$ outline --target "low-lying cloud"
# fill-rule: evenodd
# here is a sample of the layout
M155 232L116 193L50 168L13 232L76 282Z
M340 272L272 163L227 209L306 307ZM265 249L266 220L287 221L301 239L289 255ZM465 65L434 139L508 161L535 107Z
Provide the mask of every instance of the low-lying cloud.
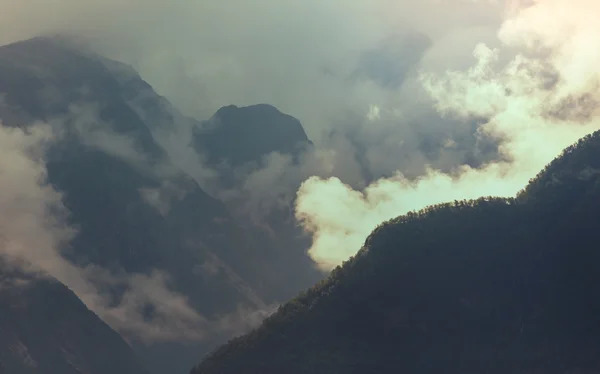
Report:
M441 118L431 107L430 99L418 80L418 68L424 67L431 71L441 71L447 67L465 68L473 59L470 49L473 42L481 40L494 42L493 34L502 19L501 5L465 0L443 0L407 1L385 0L280 2L271 0L239 0L190 2L179 0L166 3L154 0L101 1L85 2L58 0L50 4L42 0L14 3L6 0L0 17L0 44L46 33L62 33L83 38L93 50L132 65L160 94L164 95L186 114L201 120L208 118L221 106L233 104L240 106L261 103L271 104L301 120L310 139L314 141L325 166L315 164L311 155L300 169L302 179L310 175L339 177L354 188L361 188L379 178L392 176L398 168L412 177L424 174L426 163L444 171L464 163L476 166L497 156L494 148L479 147L472 124ZM219 197L246 196L252 201L243 208L259 216L258 206L268 207L279 204L279 195L293 196L299 184L296 168L281 169L283 155L271 157L270 163L241 182L236 191L221 192L215 171L208 168L189 145L193 123L176 117L176 131L154 126L154 136L168 152L174 163L200 183L204 189ZM265 197L269 181L285 184L273 202ZM449 138L458 144L451 148Z
M326 270L332 268L356 252L369 232L382 221L434 203L486 195L512 196L563 148L598 127L597 115L599 54L594 43L600 32L594 18L599 6L593 0L500 0L496 1L448 0L405 1L387 0L281 2L270 0L241 0L190 2L181 0L166 2L140 0L94 2L37 0L12 4L6 3L0 21L2 43L53 32L82 36L94 50L132 65L153 86L187 115L207 119L221 106L269 103L301 120L317 150L295 166L287 155L270 154L264 167L245 174L235 190L223 190L213 183L218 174L203 164L202 157L189 146L194 122L178 117L172 130L153 125L153 134L177 166L198 181L209 192L255 216L275 205L288 204L301 181L306 179L297 192L296 216L315 239L309 255ZM160 211L169 211L162 188L139 192ZM124 158L136 155L121 152Z
M58 137L51 125L39 123L24 129L0 126L0 211L0 255L5 264L42 277L53 277L69 287L93 312L126 337L148 343L156 341L173 340L179 341L204 339L211 334L222 333L217 327L229 330L239 327L247 329L255 318L248 319L252 314L242 315L240 311L211 320L206 319L190 306L187 297L171 289L169 274L156 270L143 274L110 271L93 265L79 266L66 259L62 254L69 246L70 241L77 235L77 230L69 225L67 220L69 213L62 202L63 196L48 183L45 159L47 149ZM116 286L126 291L118 297L108 291Z
M435 108L441 115L464 121L480 118L486 119L477 130L477 135L503 138L498 150L506 161L493 161L478 169L463 165L456 167L453 173L445 173L432 168L416 179L406 179L400 171L395 177L380 179L363 190L354 190L336 178L311 178L304 182L298 193L296 215L315 239L309 255L324 269L332 269L355 253L371 230L385 220L435 203L486 196L514 196L541 169L571 143L600 127L599 107L595 104L599 98L600 53L596 52L595 41L600 32L598 24L591 15L600 11L598 3L585 0L566 2L558 0L543 0L516 7L512 3L506 10L506 18L496 34L502 46L494 49L483 43L476 44L473 54L477 63L465 70L449 70L444 73L421 71L420 81L435 103ZM512 53L512 59L502 59L502 53Z

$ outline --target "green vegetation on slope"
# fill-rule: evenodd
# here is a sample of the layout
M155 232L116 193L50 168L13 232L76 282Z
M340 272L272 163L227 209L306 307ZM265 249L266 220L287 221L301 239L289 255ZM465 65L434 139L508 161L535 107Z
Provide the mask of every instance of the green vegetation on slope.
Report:
M600 221L600 132L583 139L550 164L515 199L484 198L473 201L458 201L431 207L399 217L381 225L368 237L363 248L355 257L333 271L330 277L284 305L258 329L223 346L192 370L192 374L397 373L564 373L570 370L580 373L600 372L600 275L596 268L600 259L597 231Z

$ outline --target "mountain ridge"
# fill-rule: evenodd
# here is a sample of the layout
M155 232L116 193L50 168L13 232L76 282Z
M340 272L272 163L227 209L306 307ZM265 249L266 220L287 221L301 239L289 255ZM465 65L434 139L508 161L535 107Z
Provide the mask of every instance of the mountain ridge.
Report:
M359 373L369 372L386 373L405 371L413 373L562 373L566 372L597 373L600 369L600 305L594 296L600 288L600 278L594 266L600 259L595 240L596 227L600 222L600 179L596 173L581 173L597 166L600 149L600 132L594 132L567 149L540 173L514 198L483 198L472 201L457 201L426 208L383 223L370 234L358 254L333 271L329 277L282 306L256 330L217 349L192 370L192 374Z

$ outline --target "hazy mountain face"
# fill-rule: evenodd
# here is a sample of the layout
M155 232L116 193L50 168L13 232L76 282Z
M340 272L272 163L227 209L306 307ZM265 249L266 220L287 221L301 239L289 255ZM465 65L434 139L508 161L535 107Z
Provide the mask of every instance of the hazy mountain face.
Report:
M306 242L288 251L278 248L279 242L230 214L225 204L203 191L198 182L206 182L209 189L221 182L193 172L204 167L204 158L249 157L250 164L279 149L278 142L289 137L282 147L295 147L296 139L308 142L300 123L270 107L261 106L248 109L255 120L246 127L220 130L222 143L230 139L240 154L223 149L200 146L190 136L188 151L173 146L173 140L195 129L200 132L200 123L180 114L126 66L82 51L58 39L39 38L0 48L0 90L3 94L0 113L7 143L33 138L27 133L41 131L40 140L14 150L16 155L27 160L32 152L37 157L28 180L39 188L31 193L38 199L35 208L44 216L53 217L53 208L62 211L60 219L51 227L40 221L40 229L52 238L60 230L69 231L42 250L23 253L16 250L5 253L13 261L25 261L33 270L48 272L72 289L102 319L130 339L155 371L172 367L177 371L187 370L206 346L253 326L270 311L270 304L285 299L321 277L305 254ZM262 123L270 124L275 137L262 144L260 136L236 136L236 132L254 128L255 135L263 130ZM11 183L5 186L15 202L10 208L22 213L18 205L24 193ZM276 135L278 116L292 124ZM14 179L23 177L23 172L15 171ZM243 153L244 144L254 155ZM50 196L56 208L48 206ZM25 227L14 226L20 233Z
M600 305L594 295L600 291L600 276L593 265L600 259L596 241L596 227L600 223L597 170L600 151L600 132L569 148L513 199L485 198L475 201L456 201L402 216L380 225L366 240L364 246L353 259L333 271L330 277L284 305L257 330L222 347L203 361L192 373L353 373L376 372L446 373L567 372L593 373L600 370Z

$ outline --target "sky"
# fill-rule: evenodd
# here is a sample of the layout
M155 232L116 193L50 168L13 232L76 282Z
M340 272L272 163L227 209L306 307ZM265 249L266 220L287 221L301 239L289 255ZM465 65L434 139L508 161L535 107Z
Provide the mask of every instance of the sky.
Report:
M86 1L70 0L0 0L0 45L50 32L79 36L96 52L132 65L156 90L185 114L206 120L222 105L268 103L299 119L318 149L295 168L283 155L271 155L265 168L249 174L240 191L255 200L268 200L273 194L266 189L275 185L296 197L295 215L315 241L308 253L325 272L357 253L370 231L385 220L439 202L490 195L514 196L539 170L578 138L600 127L597 108L600 55L595 43L600 27L592 15L600 13L600 3L593 0L420 0L306 0L302 1L248 0L161 1L157 0ZM82 287L76 293L106 320L142 334L149 329L134 324L131 315L144 297L169 297L164 316L174 316L162 331L180 336L186 332L202 334L206 321L187 306L182 296L168 292L168 274L118 275L115 282L126 282L134 291L120 309L109 308L92 287L98 269L72 269L56 249L75 233L46 206L60 206L61 195L43 183L44 167L40 149L55 136L42 125L32 134L1 130L2 171L25 170L1 181L3 210L24 218L5 223L1 233L12 244L5 251L18 252L52 274L63 274L59 280ZM189 128L184 128L175 136L160 139L180 167L204 184L211 175L200 162L193 164L184 142L189 140ZM126 157L135 157L124 142L102 142ZM41 246L31 242L31 230L47 238Z
M265 101L301 119L313 139L317 139L321 128L343 109L361 105L365 115L369 105L393 98L394 94L363 81L348 88L346 80L354 69L357 55L376 48L391 36L422 32L439 42L439 49L430 52L442 54L444 50L492 33L500 18L498 8L466 0L445 1L429 0L419 2L383 0L346 2L341 0L280 2L272 0L207 0L199 2L180 0L165 2L157 0L95 1L56 0L51 2L40 0L17 2L2 0L0 44L45 33L64 32L88 38L97 50L107 56L132 64L160 93L164 94L186 113L201 118L207 118L220 107L229 104L245 105ZM464 48L445 63L461 63L461 59L470 59L470 51ZM409 44L405 59L420 49ZM434 56L429 63L442 67Z

